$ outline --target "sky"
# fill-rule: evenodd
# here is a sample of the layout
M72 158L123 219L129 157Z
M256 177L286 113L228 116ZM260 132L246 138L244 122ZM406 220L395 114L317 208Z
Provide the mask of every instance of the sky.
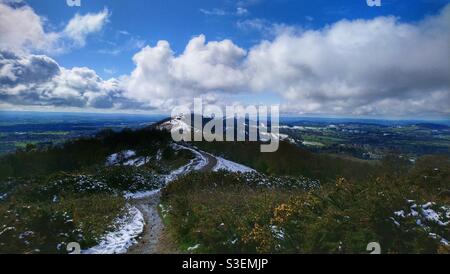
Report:
M206 103L225 105L279 104L283 114L298 115L369 117L450 118L450 0L381 0L381 7L369 7L365 0L318 0L314 1L288 0L191 0L187 1L165 0L81 0L81 6L70 7L65 0L0 0L0 109L56 111L138 112L167 113L177 105L191 105L194 97L202 97Z

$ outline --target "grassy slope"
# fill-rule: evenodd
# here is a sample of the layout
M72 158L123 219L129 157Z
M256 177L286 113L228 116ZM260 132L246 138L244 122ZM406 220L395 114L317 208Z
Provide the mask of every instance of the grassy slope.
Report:
M84 249L96 244L100 236L114 228L113 220L124 213L125 201L122 197L123 191L137 191L157 188L161 187L161 182L155 173L163 172L186 163L192 155L188 153L175 154L170 147L170 134L149 128L135 131L125 130L118 133L107 131L100 132L96 137L76 140L48 149L40 150L31 146L26 150L19 150L15 153L0 158L0 253L66 253L65 245L70 242L79 242ZM155 156L160 151L162 159L158 162L154 161L143 167L104 167L106 156L126 149L132 149L141 155Z
M378 167L373 164L333 157L326 155L312 153L293 144L285 142L281 142L278 151L274 153L260 153L260 144L252 142L238 143L222 142L220 143L195 143L201 148L216 155L221 155L228 159L244 164L266 174L275 175L302 175L310 178L319 179L323 181L333 180L339 177L361 179L365 178L368 174L375 171Z
M268 180L261 186L262 179L250 179L243 175L222 173L214 174L196 174L179 179L167 188L163 194L164 215L168 221L170 230L181 246L185 248L200 245L195 252L206 253L365 253L367 243L375 241L381 244L384 253L448 253L450 250L428 235L431 231L449 240L450 234L448 227L441 227L427 221L430 231L425 230L416 224L416 219L410 217L398 219L399 227L393 221L394 213L402 209L406 211L409 207L407 199L411 199L420 205L432 201L436 203L432 208L438 212L442 206L450 204L450 198L444 191L450 189L450 159L444 156L423 158L415 167L397 173L392 171L393 166L388 163L383 167L379 167L377 175L365 180L349 180L340 178L319 188L309 188L295 187L295 183L268 186Z

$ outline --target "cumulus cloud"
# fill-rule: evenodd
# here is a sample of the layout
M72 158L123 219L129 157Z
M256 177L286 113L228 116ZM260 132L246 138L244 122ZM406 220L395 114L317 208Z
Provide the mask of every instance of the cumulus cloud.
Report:
M220 92L222 98L233 92L246 91L260 92L266 91L279 93L289 103L284 106L284 112L354 115L448 115L450 96L450 24L450 6L446 6L437 16L428 17L417 23L403 23L394 17L380 17L370 20L343 20L319 30L297 30L290 28L279 31L274 39L261 42L247 52L228 40L206 43L204 36L195 37L188 44L184 52L178 56L174 55L168 42L162 40L154 47L147 47L133 57L137 67L127 79L127 95L146 101L160 102Z
M46 56L40 55L20 55L10 52L0 51L0 101L14 105L47 106L91 108L107 109L114 108L118 109L135 107L140 108L140 104L123 97L119 80L113 78L108 80L104 80L96 74L96 72L88 68L82 67L76 67L71 69L67 69L58 65L54 60Z
M76 14L68 23L64 30L58 32L52 31L46 31L45 27L46 23L46 19L36 14L34 10L23 2L18 0L2 0L0 3L0 49L17 52L32 52L37 51L45 53L61 53L73 47L80 47L85 45L86 39L90 34L98 32L104 27L110 15L107 9L97 13L89 13L85 15Z
M13 5L14 2L4 2L0 2L0 48L3 49L18 51L27 48L31 48L39 50L45 50L54 44L58 38L58 34L53 32L46 32L44 29L44 25L45 21L33 11L33 9L26 5Z
M245 86L246 78L242 65L244 59L246 55L246 51L238 47L231 40L215 41L206 43L204 35L199 35L190 41L182 54L176 56L167 41L159 41L155 47L147 46L133 57L136 67L129 77L124 78L124 84L129 98L135 98L155 105L168 105L184 100L192 100L192 96L207 95L216 92L236 92Z
M382 17L370 20L341 21L322 30L303 32L299 34L285 33L278 36L275 40L263 42L251 50L246 60L251 90L274 90L291 102L290 109L299 113L324 113L328 112L342 114L389 114L400 115L405 112L434 112L449 113L450 86L450 44L449 38L450 6L447 6L439 15L427 18L416 24L401 23L395 17Z
M84 46L88 35L101 30L107 21L109 14L106 9L96 14L77 15L69 21L65 29L59 32L50 32L45 30L46 19L36 14L33 9L21 0L0 0L0 99L3 104L20 105L107 108L121 107L121 104L130 105L130 100L124 99L121 95L122 91L119 87L119 81L115 79L104 81L94 71L87 68L77 68L67 69L59 66L55 60L47 56L32 54L33 52L48 53L56 53L64 51L72 47Z
M33 104L106 108L148 108L168 111L178 104L190 104L194 96L201 96L209 102L228 103L229 95L250 94L256 99L261 92L275 92L287 102L281 108L285 113L306 114L412 116L448 116L450 112L450 23L450 4L438 14L414 23L405 23L394 17L380 17L369 20L343 20L318 30L305 30L293 27L279 27L272 37L247 50L240 47L230 40L216 41L206 41L205 35L193 36L182 53L176 55L168 41L159 41L156 45L143 47L133 58L136 68L129 74L116 79L103 80L93 71L87 68L62 68L53 59L40 55L15 54L4 50L0 56L0 100L13 104ZM107 21L108 13L106 9L101 16L88 16L78 29L69 23L64 32L79 44L83 44L87 34L98 30L97 26ZM29 43L29 35L10 34L4 30L9 39L0 38L0 44L5 41L19 47ZM256 27L264 28L264 22L259 22ZM23 9L22 13L29 14L31 10ZM84 21L76 16L73 22ZM41 26L43 19L35 18Z

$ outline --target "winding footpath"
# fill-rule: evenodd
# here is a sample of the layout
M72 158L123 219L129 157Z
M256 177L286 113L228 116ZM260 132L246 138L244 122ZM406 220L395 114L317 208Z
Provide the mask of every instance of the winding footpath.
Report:
M132 200L131 204L137 208L143 214L145 222L144 233L137 239L138 243L131 247L128 251L129 254L175 254L180 252L171 238L163 223L158 211L158 208L160 204L161 193L160 191L156 191L147 196ZM166 180L166 184L169 184L179 177L194 171L203 172L212 171L217 164L217 158L209 154L193 149L193 148L177 145L178 149L184 149L192 151L196 157L190 163L167 175Z

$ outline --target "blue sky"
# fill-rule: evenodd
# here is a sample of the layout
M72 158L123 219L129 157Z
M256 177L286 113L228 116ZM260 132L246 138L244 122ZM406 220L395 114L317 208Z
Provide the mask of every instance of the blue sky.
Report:
M68 7L65 0L44 1L40 0L28 0L27 2L39 14L49 19L50 27L59 29L77 13L99 12L107 7L111 14L109 22L100 34L90 38L86 47L75 50L67 54L57 56L57 61L65 67L86 66L94 69L102 76L106 78L128 73L134 68L132 57L138 50L139 45L154 44L159 40L169 40L173 49L178 53L183 51L185 46L194 35L205 34L208 39L214 40L231 39L242 48L250 48L265 37L259 32L254 30L242 30L237 26L240 21L255 19L263 19L269 22L290 25L294 25L312 29L321 28L343 19L368 19L384 15L394 15L407 22L420 20L427 14L434 14L446 4L449 0L382 0L382 7L369 8L364 0L314 0L254 0L242 1L220 0L191 0L187 1L171 0L98 0L82 1L81 7ZM249 12L240 16L236 14L237 8L241 6ZM202 13L202 10L211 11L223 11L225 15Z
M450 78L450 54L449 35L450 0L381 0L382 7L369 7L365 0L239 0L129 0L81 0L81 7L69 7L65 0L0 0L0 107L8 109L38 110L119 111L169 112L175 105L186 105L194 97L200 97L209 103L232 104L280 104L283 113L293 115L369 117L446 118L450 115Z

